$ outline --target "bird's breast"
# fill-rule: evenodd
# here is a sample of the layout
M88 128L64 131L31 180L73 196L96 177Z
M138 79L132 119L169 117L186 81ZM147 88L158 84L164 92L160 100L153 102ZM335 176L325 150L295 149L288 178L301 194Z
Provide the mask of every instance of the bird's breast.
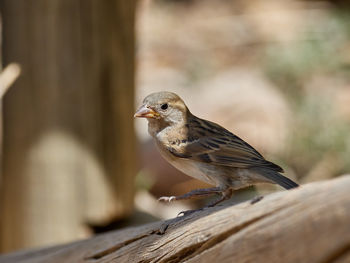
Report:
M163 158L167 161L173 166L185 174L194 178L212 185L218 185L218 184L214 178L207 173L203 167L201 167L201 163L185 158L180 158L175 156L168 151L163 145L156 141L157 147Z

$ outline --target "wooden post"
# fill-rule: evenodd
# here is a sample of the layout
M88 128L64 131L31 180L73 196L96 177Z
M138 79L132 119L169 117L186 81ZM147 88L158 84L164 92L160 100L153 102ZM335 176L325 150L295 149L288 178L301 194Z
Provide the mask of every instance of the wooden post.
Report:
M132 210L135 167L133 122L134 76L134 22L135 2L130 0L108 1L86 0L1 0L0 5L3 22L3 63L18 62L22 69L22 75L4 98L4 127L3 180L1 194L1 206L0 243L1 251L8 251L16 249L64 242L87 236L85 223L104 223L113 218L125 216Z

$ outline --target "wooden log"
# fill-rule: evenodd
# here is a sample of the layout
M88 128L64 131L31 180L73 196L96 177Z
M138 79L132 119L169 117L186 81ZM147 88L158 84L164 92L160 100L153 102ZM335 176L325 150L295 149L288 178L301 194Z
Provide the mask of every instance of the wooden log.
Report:
M237 205L227 205L203 210L188 216L108 233L89 239L65 245L26 252L18 252L0 257L0 263L23 262L27 263L36 262L173 262L282 262L303 262L307 263L318 262L322 263L331 262L350 262L350 176L344 176L333 180L313 183L288 191L283 191L266 196L259 202L252 204L248 201ZM158 231L171 222L171 224L164 234L160 235Z

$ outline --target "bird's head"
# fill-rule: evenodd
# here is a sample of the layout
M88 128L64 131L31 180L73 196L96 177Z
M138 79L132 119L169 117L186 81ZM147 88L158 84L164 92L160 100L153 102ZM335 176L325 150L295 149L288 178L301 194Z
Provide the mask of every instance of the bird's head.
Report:
M136 112L134 117L148 118L147 119L152 122L163 122L167 124L177 124L186 121L187 117L190 113L188 109L182 99L177 95L175 93L162 91L162 92L152 93L145 98L142 105Z

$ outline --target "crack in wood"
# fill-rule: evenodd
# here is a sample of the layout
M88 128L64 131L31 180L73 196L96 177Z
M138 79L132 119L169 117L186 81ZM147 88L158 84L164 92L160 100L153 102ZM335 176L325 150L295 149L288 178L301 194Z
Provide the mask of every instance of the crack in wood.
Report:
M283 207L280 208L263 215L252 219L240 225L234 227L225 232L211 238L205 241L194 244L179 251L174 255L169 258L165 258L164 260L156 260L162 263L173 263L187 260L196 256L222 242L231 236L237 233L248 226L253 224L260 220L269 216L283 209Z
M282 207L267 214L254 218L223 233L212 237L205 241L194 244L183 249L179 251L174 255L168 258L164 255L156 260L159 262L166 262L168 263L179 262L182 260L187 260L194 257L198 255L204 251L220 243L232 235L236 233L250 225L283 209ZM151 235L157 233L157 231L151 231L151 232L144 234L123 242L115 245L85 258L85 260L98 260L111 254L115 252L121 248ZM170 240L172 241L178 238L178 236ZM158 246L155 250L160 248ZM148 262L144 260L143 262Z
M350 251L350 243L348 243L344 245L336 250L332 253L323 261L320 263L331 263L336 261L340 259Z
M205 241L196 243L183 249L179 251L175 254L170 257L166 257L166 254L156 260L158 262L166 262L168 263L179 262L183 260L187 260L196 256L216 245L228 238L232 235L236 233L250 225L285 208L281 207L274 210L267 214L262 215L252 219L240 225L234 227L225 232L218 235L212 237ZM147 233L117 244L113 246L92 255L84 258L86 260L98 260L111 254L114 253L121 248L126 246L132 243L154 234L157 234L157 229ZM171 241L184 236L180 235L170 240ZM142 262L149 262L145 258ZM152 251L154 251L160 248L158 247ZM192 236L195 233L191 233ZM162 246L167 245L163 244Z
M146 237L154 233L152 232L150 233L144 234L131 239L117 244L114 246L110 247L107 249L101 251L90 256L85 257L84 259L87 260L98 260L106 256L115 252L121 248Z
M19 252L0 256L0 262L63 262L67 257L69 262L81 262L83 258L85 263L110 262L136 262L145 263L202 261L217 262L265 261L270 263L274 259L286 262L316 262L321 263L350 262L350 229L348 225L350 214L349 206L350 202L348 191L350 183L350 175L338 179L306 185L287 193L282 192L274 194L265 202L260 203L252 209L245 209L251 206L234 206L230 209L218 210L221 214L213 215L212 211L202 212L175 222L165 236L158 236L156 228L166 221L157 222L151 225L131 229L127 229L89 240L76 242L66 245L26 252ZM334 242L331 247L327 239ZM266 249L265 245L270 245L270 249ZM333 213L323 213L328 210ZM258 229L260 235L255 235ZM241 243L244 236L244 244ZM243 244L245 249L241 251Z

